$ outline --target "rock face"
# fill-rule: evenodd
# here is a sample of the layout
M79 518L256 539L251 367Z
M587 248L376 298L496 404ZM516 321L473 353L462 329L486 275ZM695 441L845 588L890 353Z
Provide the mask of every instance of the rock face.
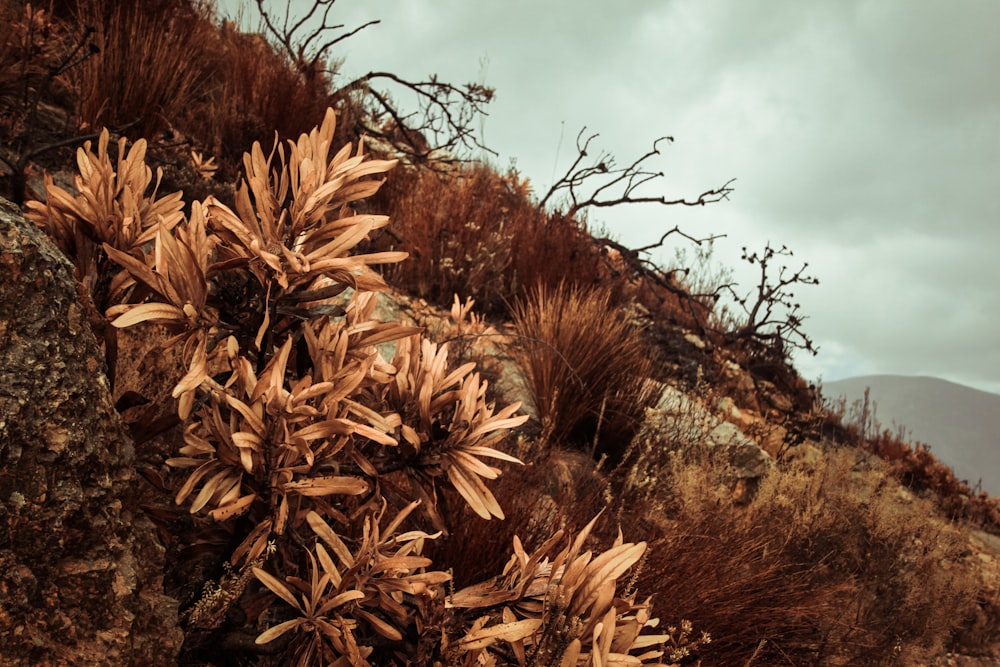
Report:
M670 448L681 446L702 446L711 448L724 454L738 479L759 479L774 463L774 459L756 442L747 436L735 425L723 419L709 410L694 398L673 387L664 386L657 408L647 412L647 419L638 437L651 438Z
M183 638L178 626L176 602L162 594L163 553L151 525L135 503L134 448L113 407L103 368L103 356L83 314L70 264L14 206L0 198L0 657L2 665L173 665Z

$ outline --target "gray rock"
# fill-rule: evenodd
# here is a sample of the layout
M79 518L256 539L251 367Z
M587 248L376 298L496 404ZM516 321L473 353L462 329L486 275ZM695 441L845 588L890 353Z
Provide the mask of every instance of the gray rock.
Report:
M135 447L115 412L103 368L103 355L87 323L69 262L11 203L0 199L0 497L0 645L4 665L163 665L174 664L183 637L178 625L176 602L162 593L163 548L158 544L153 527L136 504Z

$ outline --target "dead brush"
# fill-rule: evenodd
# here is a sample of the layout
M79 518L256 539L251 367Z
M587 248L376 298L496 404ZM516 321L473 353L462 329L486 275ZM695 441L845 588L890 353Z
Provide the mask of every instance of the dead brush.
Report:
M606 265L599 250L580 222L563 214L540 211L532 201L529 184L515 173L501 174L488 165L477 164L452 173L412 169L381 198L399 224L392 234L379 237L376 247L390 249L400 244L410 249L412 261L388 268L387 279L408 291L445 307L454 294L474 294L484 315L507 316L509 302L524 297L537 282L554 288L569 275L581 284L615 284L607 278Z
M501 574L490 580L464 588L450 597L447 603L466 619L467 632L451 645L446 654L458 665L496 664L498 660L523 665L546 665L663 664L664 644L671 641L671 635L644 633L646 628L654 628L659 622L650 616L650 601L637 602L634 592L621 585L619 579L640 561L647 549L646 542L625 543L620 533L610 548L597 555L583 549L596 521L596 516L570 541L560 530L529 556L516 536L513 541L514 553Z
M389 214L398 224L394 231L400 244L410 250L412 261L388 269L387 278L395 284L432 302L445 306L455 293L474 294L486 312L495 311L508 293L506 289L512 258L512 242L522 225L524 217L534 215L524 198L520 196L517 180L500 176L488 166L465 166L459 173L445 175L429 170L422 170L410 176L414 184L393 201ZM395 239L383 237L380 243L393 245Z
M222 166L239 163L243 152L256 140L277 131L280 136L296 136L309 130L332 102L329 91L331 74L318 74L311 78L298 71L286 57L274 49L262 35L243 34L227 23L206 37L203 49L201 82L196 97L178 119L183 128L213 155L219 158ZM353 124L343 122L349 100L340 104L340 118L334 139L336 146L354 139ZM231 174L223 167L224 177L231 178Z
M804 461L767 473L749 505L737 506L732 501L724 472L707 460L694 461L678 455L660 474L660 505L654 495L647 496L644 513L657 505L664 520L652 528L650 557L636 584L670 606L657 611L673 618L686 618L713 635L713 643L700 651L703 659L710 664L839 665L870 664L923 664L943 650L976 613L978 584L957 529L935 517L929 503L903 495L875 460L859 459L847 449L809 463Z
M215 28L190 3L174 0L155 0L151 2L106 2L102 0L86 0L75 5L73 19L78 24L96 27L94 40L100 51L74 71L80 93L79 118L84 127L134 125L139 136L152 137L169 126L173 119L181 118L192 103L203 76L204 47Z
M67 25L54 19L51 12L30 3L6 2L0 3L0 18L5 28L0 34L0 137L4 137L0 145L0 160L12 168L24 168L17 164L19 158L31 150L29 133L36 130L37 116L41 100L51 94L67 95L70 91L67 73L92 54L87 42L88 32L76 40Z
M173 389L185 444L165 464L178 474L162 477L193 518L181 554L219 554L222 576L184 610L190 661L213 647L212 632L241 647L246 658L280 652L279 664L412 664L436 656L478 655L479 642L469 636L509 637L506 613L469 624L445 612L446 585L452 578L422 553L425 544L442 536L442 486L457 494L481 518L505 516L486 483L501 474L486 459L517 465L520 461L498 448L506 432L524 422L516 404L498 408L486 399L486 386L470 363L450 370L447 350L421 338L419 329L374 319L375 291L386 286L370 265L402 261L402 251L357 253L360 243L389 220L384 216L352 213L351 204L374 193L393 162L368 159L361 145L331 152L336 123L331 109L320 127L265 153L258 143L244 158L245 177L231 209L212 198L193 204L189 218L176 220L159 215L147 225L143 209L164 201L142 198L149 177L139 141L110 176L106 133L96 155L81 150L81 196L75 199L50 188L48 206L34 205L71 254L83 246L67 239L85 238L107 257L108 317L115 328L162 323L174 334L165 344L181 348L186 374ZM559 587L572 598L567 619L584 618L584 635L568 646L605 659L620 646L647 649L661 640L644 636L647 604L613 599L616 577L634 562L645 546L618 542L604 556L577 555L582 537L575 542ZM545 628L540 617L518 626L518 642L527 628ZM258 634L251 648L235 637L249 631ZM392 361L382 357L383 343L396 343ZM168 521L161 526L167 533L185 523Z
M656 398L648 379L652 374L653 364L639 331L627 320L624 310L613 308L610 293L601 289L562 284L554 288L539 284L525 299L514 304L512 310L514 327L518 341L515 357L526 381L527 389L541 424L542 440L550 444L571 444L596 456L605 455L615 461L620 460L643 418L646 409Z

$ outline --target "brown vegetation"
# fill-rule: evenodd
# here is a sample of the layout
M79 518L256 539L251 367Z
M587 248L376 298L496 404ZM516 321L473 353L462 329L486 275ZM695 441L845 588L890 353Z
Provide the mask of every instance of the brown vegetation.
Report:
M653 375L653 360L640 331L627 318L626 311L614 307L610 293L601 289L561 284L553 288L541 284L513 306L513 324L517 337L515 354L527 384L527 389L541 425L541 440L549 445L572 444L598 457L607 455L614 463L620 459L645 416L645 410L657 398L649 378Z
M542 212L531 202L529 185L513 171L502 175L487 165L476 164L443 173L411 169L399 175L376 202L395 222L392 231L379 238L376 248L407 248L411 260L387 269L386 278L395 285L441 306L449 304L454 294L475 295L480 311L495 316L505 314L509 301L526 294L537 282L552 287L564 281L587 285L597 283L605 273L602 255L580 222L566 216Z
M166 580L184 608L185 660L200 664L562 664L923 665L996 604L982 598L960 518L1000 526L997 500L974 495L927 452L884 436L862 439L888 466L854 448L827 446L818 457L790 455L762 478L738 480L720 454L695 445L697 424L676 423L671 437L635 437L665 382L718 380L728 363L749 382L717 389L769 417L808 422L812 395L785 361L783 335L811 350L789 296L759 290L756 347L720 331L711 291L693 295L678 276L649 266L639 253L588 233L581 209L596 206L573 174L605 173L577 162L569 170L570 212L544 207L521 177L483 164L397 167L352 141L358 127L373 120L363 86L335 95L321 60L304 70L289 52L215 21L204 7L179 0L52 3L56 19L94 22L99 53L71 59L57 76L46 68L82 43L70 25L4 2L4 15L28 27L19 37L5 33L0 61L23 73L0 72L7 165L23 169L34 111L56 86L74 110L77 133L108 123L157 136L129 144L119 133L99 132L78 153L75 192L45 178L46 201L30 203L30 215L74 262L114 369L115 330L157 324L165 336L122 336L127 358L160 357L159 343L180 361L157 425L132 423L134 433L166 431L170 453L140 452L153 499L148 509L169 549ZM476 334L511 341L541 433L512 442L504 435L526 421L455 348ZM419 328L377 318L378 293L391 285L444 307L455 300L452 350ZM164 192L152 161L173 131L199 153L185 177L219 183L243 175L236 191L200 199ZM457 296L474 297L497 328L470 322ZM772 336L769 305L793 308ZM893 480L919 491L934 490L944 515ZM729 185L703 194L692 206L726 197ZM645 176L641 159L611 177ZM781 288L813 280L799 272L782 279ZM783 413L757 383L782 393ZM666 347L677 367L654 363ZM838 425L840 444L858 434Z
M842 448L812 462L795 463L765 476L752 501L744 506L734 505L724 469L705 455L676 451L660 469L655 492L646 500L660 508L663 518L649 528L650 553L636 584L655 595L657 613L668 620L685 618L714 638L700 653L708 664L827 665L925 664L948 645L955 626L971 622L978 612L979 582L961 530L936 516L932 506L887 481L879 462Z

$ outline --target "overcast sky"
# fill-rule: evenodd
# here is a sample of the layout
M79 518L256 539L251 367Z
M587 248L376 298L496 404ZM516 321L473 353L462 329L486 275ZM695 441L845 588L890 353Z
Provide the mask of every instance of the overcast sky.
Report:
M807 332L821 347L818 357L798 357L796 365L806 378L831 380L874 373L936 376L1000 394L1000 150L1000 3L995 0L857 0L744 2L737 0L338 0L332 16L350 29L372 18L383 21L338 45L345 77L381 68L417 79L435 73L451 83L481 82L498 90L482 127L486 144L500 154L492 161L502 168L512 163L543 193L575 156L574 139L583 126L601 134L592 147L612 151L623 165L645 152L658 135L674 136L654 168L667 172L664 180L648 185L646 195L691 196L736 177L730 201L699 209L648 207L596 212L590 217L630 246L644 245L677 223L692 235L727 234L713 252L718 263L739 267L740 246L787 245L822 284L798 290ZM221 0L224 11L239 0ZM750 274L736 273L749 286Z

